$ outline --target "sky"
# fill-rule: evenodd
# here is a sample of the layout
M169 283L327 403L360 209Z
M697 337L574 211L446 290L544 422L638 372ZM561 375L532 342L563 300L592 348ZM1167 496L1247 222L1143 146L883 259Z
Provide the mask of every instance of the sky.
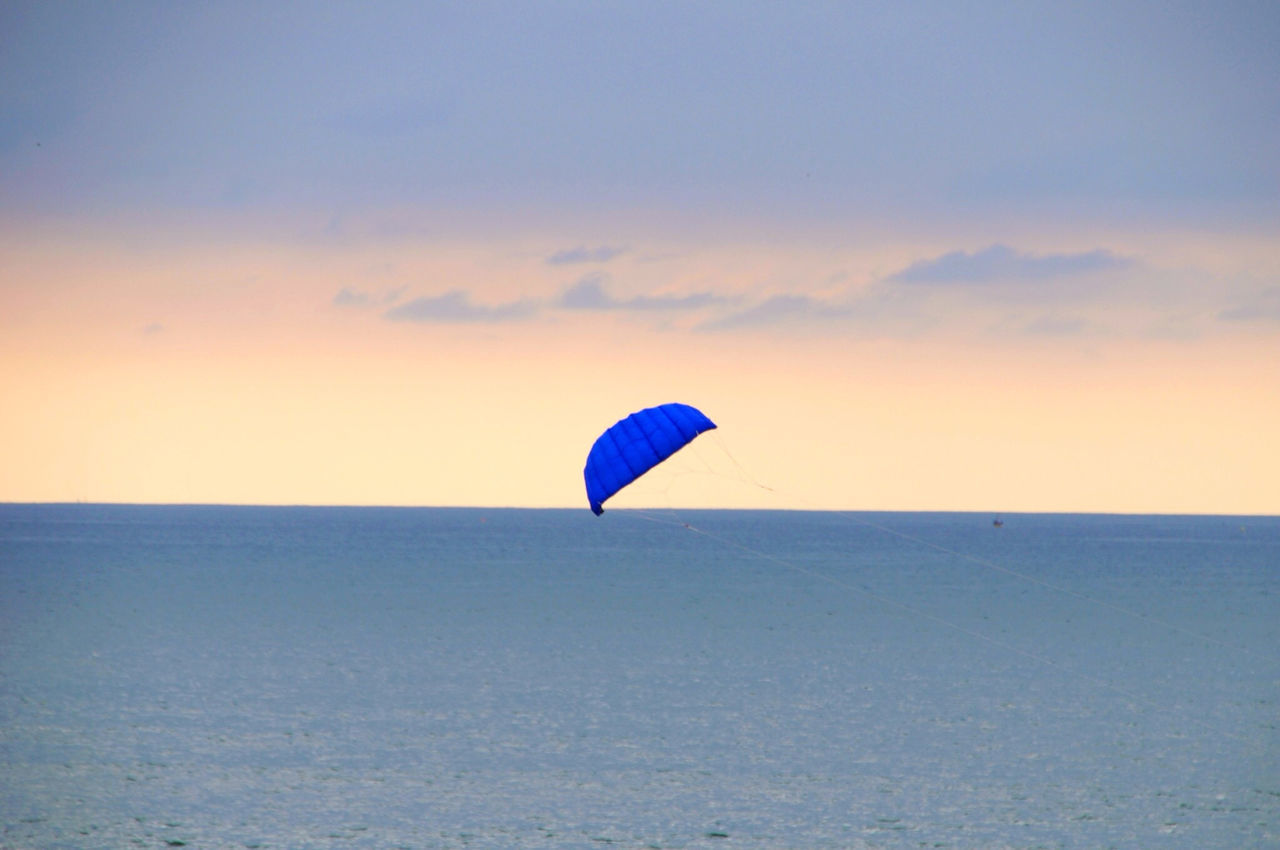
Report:
M1280 514L1280 13L1275 2L666 2L16 3L0 5L0 501L583 507L582 466L594 437L630 411L674 400L698 406L719 425L609 505L851 509Z

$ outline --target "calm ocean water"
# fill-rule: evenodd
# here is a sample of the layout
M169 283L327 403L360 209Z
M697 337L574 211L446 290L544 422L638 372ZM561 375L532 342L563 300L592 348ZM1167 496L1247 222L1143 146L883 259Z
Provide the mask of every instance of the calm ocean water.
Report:
M843 514L800 512L605 512L541 510L52 506L3 506L0 517L0 847L563 848L1256 848L1280 844L1280 518L1008 515L1002 529L974 514Z

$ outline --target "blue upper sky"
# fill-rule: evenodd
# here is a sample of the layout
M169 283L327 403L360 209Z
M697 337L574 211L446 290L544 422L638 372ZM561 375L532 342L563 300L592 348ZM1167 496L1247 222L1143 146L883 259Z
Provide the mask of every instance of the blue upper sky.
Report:
M1275 219L1280 209L1280 7L1276 2L922 3L621 2L415 3L6 3L0 13L0 203L6 216L199 210L323 210L332 215L380 207L590 214L631 207L797 220L938 220L957 216L1047 214L1076 218L1140 216L1199 225Z

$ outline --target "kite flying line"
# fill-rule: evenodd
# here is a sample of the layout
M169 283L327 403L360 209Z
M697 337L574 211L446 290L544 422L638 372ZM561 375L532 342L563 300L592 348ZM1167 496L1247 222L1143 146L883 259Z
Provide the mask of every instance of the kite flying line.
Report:
M1085 602L1186 637L1266 661L1280 663L1280 656L1260 651L1190 629L1175 623L1039 578L984 557L964 552L872 520L855 512L827 511L798 494L783 493L759 480L740 463L716 432L708 435L736 472L736 481L793 504L801 504L808 510L830 513L844 520L989 569L1059 594ZM731 477L715 470L698 451L695 443L689 453L698 459L704 468L700 470L687 469L686 474ZM794 569L805 571L801 566L787 564ZM708 431L717 427L712 423Z
M716 425L698 409L682 404L669 404L634 412L604 432L592 447L584 472L590 507L599 516L606 500L693 441L699 434L716 429ZM1163 711L1169 708L1097 676L1064 665L1045 656L823 572L749 546L677 518L659 516L641 509L629 509L623 514L644 521L675 526L776 565L853 592L885 605L1090 683L1133 702ZM1050 590L1194 639L1272 662L1279 659L1032 576L985 558L960 551L849 512L833 512L849 521ZM751 475L718 438L715 442L734 467L741 482L779 497L781 493ZM1195 725L1243 742L1250 739L1197 718L1190 718ZM695 474L721 475L702 460L707 469Z

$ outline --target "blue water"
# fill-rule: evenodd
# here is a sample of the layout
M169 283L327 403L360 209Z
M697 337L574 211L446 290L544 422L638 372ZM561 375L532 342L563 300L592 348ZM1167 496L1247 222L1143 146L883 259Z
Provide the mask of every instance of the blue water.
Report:
M1009 515L1000 529L973 514L838 514L799 512L630 512L422 509L52 506L0 506L0 847L483 848L533 847L736 848L1243 848L1280 847L1280 518Z

